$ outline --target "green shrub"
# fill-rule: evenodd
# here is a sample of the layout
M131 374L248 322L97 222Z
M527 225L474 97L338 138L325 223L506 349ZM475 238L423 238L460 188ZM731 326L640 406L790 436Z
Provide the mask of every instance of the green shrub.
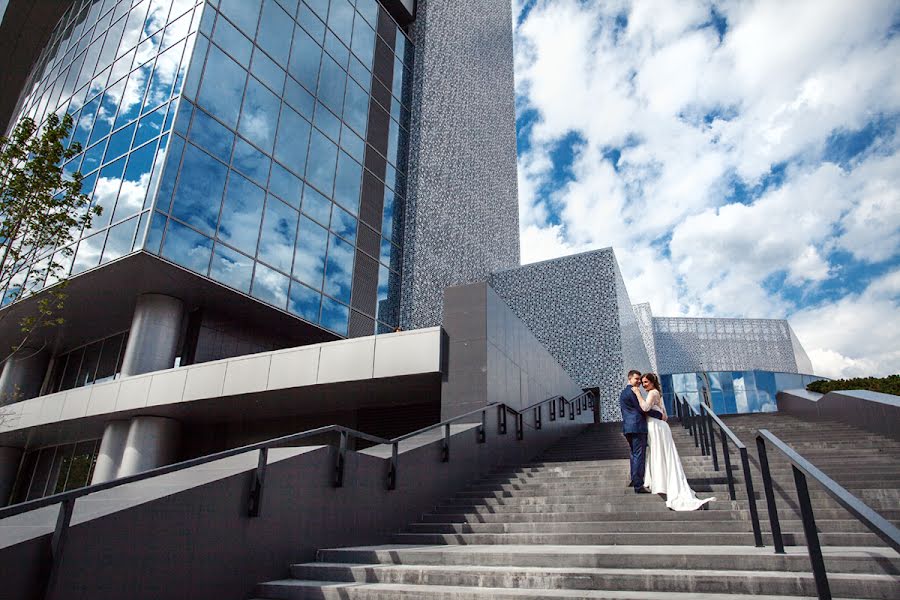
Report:
M866 390L896 395L900 396L900 374L896 374L881 378L868 377L864 378L859 378L831 380L821 380L813 382L807 385L807 390L823 394L831 391L848 390Z

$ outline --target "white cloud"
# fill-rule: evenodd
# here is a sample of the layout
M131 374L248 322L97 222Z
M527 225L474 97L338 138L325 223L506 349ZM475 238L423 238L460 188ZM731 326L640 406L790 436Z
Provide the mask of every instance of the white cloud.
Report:
M898 260L900 253L900 140L891 129L882 133L871 150L840 164L825 161L822 154L835 134L846 136L883 116L896 122L900 109L899 37L886 34L900 13L894 1L875 0L865 3L760 0L753 2L695 0L677 3L660 0L614 1L538 0L517 30L516 63L518 105L539 115L531 130L530 148L519 156L523 263L614 245L633 301L651 301L655 314L790 317L803 323L797 333L824 374L886 369L894 346L872 346L860 335L879 318L890 319L890 298L867 291L811 308L771 288L778 277L810 298L823 285L839 281L849 290L859 290L859 282L840 280L844 271L828 259L838 249L867 264ZM550 152L573 131L584 141L571 166L572 181L555 188ZM734 181L751 191L786 162L783 179L759 196L728 198ZM709 25L712 5L729 23L724 39ZM822 332L839 323L849 337L822 338ZM621 152L615 168L608 158L611 147Z

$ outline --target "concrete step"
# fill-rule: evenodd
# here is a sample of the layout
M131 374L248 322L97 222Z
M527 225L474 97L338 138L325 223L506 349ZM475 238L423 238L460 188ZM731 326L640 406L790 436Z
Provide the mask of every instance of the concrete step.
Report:
M647 518L647 512L624 510L605 512L562 512L558 513L546 512L493 512L482 507L480 512L455 511L426 513L420 517L420 522L471 522L475 523L524 522L535 522L614 521L618 520L635 521ZM749 510L701 510L687 512L665 511L657 511L652 515L655 522L676 521L685 522L694 520L707 521L716 521L729 520L750 522ZM816 512L816 521L841 520L850 519L849 513L843 509L823 509ZM779 511L779 520L799 520L799 511L787 511ZM900 511L892 511L885 517L896 523L900 523ZM759 515L761 521L768 522L768 511L760 505Z
M485 544L572 544L577 545L622 544L661 545L665 544L684 545L754 545L752 533L746 532L713 532L709 533L677 532L633 532L629 533L477 533L470 534L410 533L399 533L392 536L392 542L400 544L457 544L462 545ZM883 542L872 533L834 533L826 532L819 535L820 544L828 546L883 546ZM783 532L783 542L787 545L804 545L804 535L800 532ZM764 534L764 544L771 545L770 535Z
M288 580L270 582L257 586L256 593L259 599L282 600L543 600L553 598L572 600L772 600L798 599L815 600L811 597L764 595L729 595L697 593L592 591L554 590L533 590L494 588L463 588L455 586L426 586L395 584L359 584L355 583Z
M764 593L792 596L807 596L816 594L815 583L811 574L792 572L767 571L642 569L629 566L622 568L544 567L409 565L382 565L335 563L305 563L291 566L291 575L297 579L367 583L543 590L603 590L652 592L754 594ZM841 596L852 595L861 598L891 600L900 582L900 577L887 575L834 574L828 579L832 593Z
M594 568L618 568L624 565L638 564L647 569L692 569L786 571L809 572L810 566L807 548L786 546L784 555L775 554L771 548L757 548L750 546L689 546L581 545L433 546L384 545L319 550L317 559L326 562L421 565L472 565L525 567L560 566ZM900 554L885 548L825 547L823 553L828 568L834 572L900 575Z

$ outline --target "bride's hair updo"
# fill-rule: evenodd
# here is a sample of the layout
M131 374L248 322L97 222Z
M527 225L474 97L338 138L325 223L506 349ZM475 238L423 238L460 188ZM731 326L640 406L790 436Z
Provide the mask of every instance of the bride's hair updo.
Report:
M658 377L653 372L648 372L642 376L647 379L651 384L653 388L661 393L660 383Z

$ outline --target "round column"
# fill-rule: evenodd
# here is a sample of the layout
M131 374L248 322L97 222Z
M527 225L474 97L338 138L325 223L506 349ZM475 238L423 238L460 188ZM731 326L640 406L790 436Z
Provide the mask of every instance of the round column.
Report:
M145 294L138 297L123 359L122 376L137 375L154 371L172 368L176 355L184 310L183 302L176 298L158 294Z
M91 484L102 483L116 478L122 459L129 431L130 422L126 420L115 420L107 423L105 428L92 477Z
M31 348L23 348L14 354L4 363L2 373L0 373L0 406L36 397L38 396L45 377L50 357L49 351Z
M0 507L5 506L9 503L10 497L14 486L22 456L23 450L19 448L11 447L0 447Z
M172 418L145 416L139 416L132 419L129 427L127 439L117 475L120 478L169 464L176 460L180 436L180 423Z

